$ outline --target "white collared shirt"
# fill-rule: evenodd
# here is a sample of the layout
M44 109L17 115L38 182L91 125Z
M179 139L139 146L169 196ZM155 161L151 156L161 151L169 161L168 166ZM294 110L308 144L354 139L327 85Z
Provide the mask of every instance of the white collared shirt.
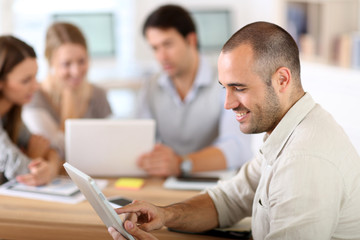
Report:
M290 109L270 135L266 137L263 145L254 160L244 165L236 177L228 181L220 182L218 186L207 191L215 204L218 213L220 227L231 225L244 217L252 215L252 233L254 239L360 239L360 158L355 149L341 127L336 123L332 116L315 103L308 92Z

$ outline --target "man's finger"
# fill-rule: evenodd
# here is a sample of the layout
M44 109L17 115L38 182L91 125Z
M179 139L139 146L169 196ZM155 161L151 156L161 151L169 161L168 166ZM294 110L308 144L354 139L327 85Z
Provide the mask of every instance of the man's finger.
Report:
M109 226L108 231L114 240L126 240L121 234L112 227L110 227Z
M137 239L146 240L155 240L158 238L156 238L152 235L151 234L144 231L140 229L134 224L130 221L125 221L124 225L127 232L133 236Z

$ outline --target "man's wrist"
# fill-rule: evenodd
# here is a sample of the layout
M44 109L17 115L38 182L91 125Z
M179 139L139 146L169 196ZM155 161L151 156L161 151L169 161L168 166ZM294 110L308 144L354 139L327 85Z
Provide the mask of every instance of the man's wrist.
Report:
M182 156L182 160L180 164L180 166L181 174L186 176L187 175L191 174L193 167L193 163L191 159L186 155L184 156Z

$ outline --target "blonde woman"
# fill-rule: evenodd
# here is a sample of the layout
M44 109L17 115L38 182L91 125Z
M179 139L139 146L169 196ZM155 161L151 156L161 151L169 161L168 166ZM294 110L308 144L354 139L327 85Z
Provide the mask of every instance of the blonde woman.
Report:
M37 68L36 55L32 47L17 38L10 36L1 36L0 39L0 184L15 178L18 181L28 185L41 185L49 182L58 174L61 166L61 161L59 156L55 150L51 149L48 141L40 136L31 135L21 120L21 106L30 101L34 93L38 87L36 77Z
M51 25L47 30L45 55L49 65L49 72L47 78L42 82L39 92L38 90L30 104L26 105L23 111L23 119L31 131L46 137L51 140L51 143L57 146L62 156L64 156L64 124L66 119L75 118L103 118L108 117L111 113L111 109L104 90L90 83L86 80L89 64L89 59L86 41L84 36L78 28L71 24L62 22L58 22Z

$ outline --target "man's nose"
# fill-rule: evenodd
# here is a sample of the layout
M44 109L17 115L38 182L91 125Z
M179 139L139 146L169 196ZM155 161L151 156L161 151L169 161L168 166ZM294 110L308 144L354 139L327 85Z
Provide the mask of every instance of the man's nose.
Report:
M238 106L238 102L235 96L232 94L227 90L226 92L226 96L224 106L225 109L230 110L236 108Z
M167 53L165 49L163 48L159 48L156 53L156 54L158 61L162 62L163 61L167 59Z

